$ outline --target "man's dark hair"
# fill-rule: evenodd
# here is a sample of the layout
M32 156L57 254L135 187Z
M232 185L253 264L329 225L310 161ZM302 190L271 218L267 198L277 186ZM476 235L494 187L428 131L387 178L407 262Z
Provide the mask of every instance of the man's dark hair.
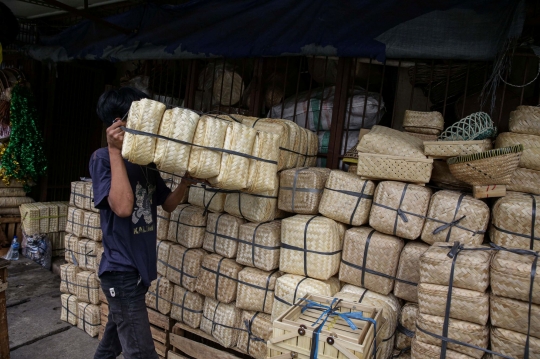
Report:
M99 118L108 126L112 124L115 118L123 118L125 114L129 111L132 102L140 100L144 98L149 98L149 96L143 92L137 89L129 87L123 87L116 90L109 90L104 92L100 97L97 103L96 111Z

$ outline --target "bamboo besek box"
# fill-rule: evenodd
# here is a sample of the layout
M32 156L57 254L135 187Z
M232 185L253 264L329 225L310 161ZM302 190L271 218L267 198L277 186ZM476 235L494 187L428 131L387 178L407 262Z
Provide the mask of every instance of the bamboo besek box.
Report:
M278 204L278 208L287 212L302 214L318 214L319 205L325 185L331 170L324 168L309 168L305 167L301 168L292 169L281 172L280 177L280 184Z
M230 303L236 300L237 294L238 274L244 267L231 259L222 257L216 254L208 254L203 260L196 286L196 292L224 303Z
M238 249L236 257L236 261L243 265L254 267L267 271L277 269L279 266L281 239L281 221L273 221L265 223L246 223L240 226L239 233L239 240Z
M168 240L178 243L188 248L197 248L202 247L205 233L207 218L204 209L192 205L184 204L185 205L180 205L171 213L169 225Z
M237 253L239 229L241 225L245 223L245 220L223 213L218 214L214 213L208 214L207 226L203 246L204 249L210 252L216 253L227 258L235 258Z
M236 304L239 309L263 312L271 314L274 300L274 296L276 281L281 275L279 271L267 272L259 269L247 267L239 272L238 277L238 289Z

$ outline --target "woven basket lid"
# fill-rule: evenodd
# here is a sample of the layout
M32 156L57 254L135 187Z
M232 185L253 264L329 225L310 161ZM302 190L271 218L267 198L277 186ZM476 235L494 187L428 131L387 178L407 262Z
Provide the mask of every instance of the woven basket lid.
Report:
M427 112L406 110L403 123L403 127L417 127L434 129L442 131L444 128L444 119L441 113L437 111Z

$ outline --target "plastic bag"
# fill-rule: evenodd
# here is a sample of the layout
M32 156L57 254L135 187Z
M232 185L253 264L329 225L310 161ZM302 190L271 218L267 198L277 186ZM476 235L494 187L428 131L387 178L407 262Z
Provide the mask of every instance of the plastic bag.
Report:
M52 257L52 250L51 243L47 235L43 234L38 234L31 236L27 236L25 233L23 236L22 251L22 255L30 259L39 264L43 267L47 269L51 269Z

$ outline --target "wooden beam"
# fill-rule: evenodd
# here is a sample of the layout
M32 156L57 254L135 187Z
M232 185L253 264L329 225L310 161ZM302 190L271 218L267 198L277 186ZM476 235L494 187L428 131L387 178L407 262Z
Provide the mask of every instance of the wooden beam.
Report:
M0 220L0 224L21 223L21 217L1 217Z
M171 345L175 347L180 349L185 354L196 359L239 359L239 357L221 350L212 348L204 344L196 342L181 336L170 333L170 339Z
M171 351L169 351L167 355L167 359L188 359L188 358L179 354L175 353Z

